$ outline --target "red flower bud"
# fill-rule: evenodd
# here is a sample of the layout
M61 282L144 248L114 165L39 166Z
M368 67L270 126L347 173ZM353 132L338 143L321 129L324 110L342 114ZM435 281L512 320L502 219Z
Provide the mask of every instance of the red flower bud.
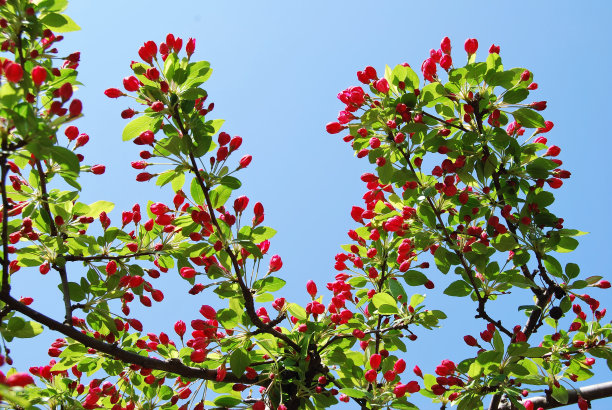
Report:
M175 323L174 328L175 332L182 338L186 331L186 324L181 320L180 320Z
M91 168L91 172L96 175L99 175L104 174L105 170L105 166L103 165L99 165L99 164L97 165L93 165Z
M307 293L314 299L317 293L317 287L314 281L310 280L309 280L306 285Z
M477 39L473 38L472 38L465 40L464 48L468 55L473 55L471 54L477 53L476 52L478 48L478 43Z
M183 278L187 279L195 277L196 273L196 272L193 268L189 267L184 267L180 269L180 274Z
M40 86L46 79L47 75L47 71L44 67L40 66L37 66L33 68L31 72L31 76L33 81L36 86Z
M269 265L269 271L271 272L275 272L281 269L283 265L281 258L279 255L273 255L271 259Z
M250 155L246 155L242 157L239 162L239 168L245 168L250 164L252 160L252 156Z
M80 115L82 111L82 102L78 99L74 99L70 104L68 109L70 118L71 117L76 117Z
M365 380L369 382L369 383L373 383L376 381L377 375L377 371L373 369L369 369L365 374Z
M547 107L547 102L545 101L537 101L539 102L534 102L530 104L530 108L531 107L536 110L539 111L545 110Z
M109 88L104 91L104 93L105 95L110 98L116 98L127 95L120 90L116 88Z
M135 76L131 76L129 77L125 77L123 80L123 84L125 89L130 92L134 92L139 90L140 88L140 82Z
M337 122L331 122L333 123L328 123L326 126L326 131L330 134L336 134L340 132L346 128L346 127Z
M12 62L6 67L5 72L6 79L10 82L15 83L20 81L23 77L23 70L21 66L19 64Z
M452 53L451 52L451 42L449 38L450 37L444 37L442 41L441 40L441 45L440 47L443 53L448 54Z
M373 354L370 358L369 362L372 369L378 369L380 366L382 360L382 356L379 354Z
M189 38L185 49L188 56L189 57L193 54L195 50L196 40L193 38Z

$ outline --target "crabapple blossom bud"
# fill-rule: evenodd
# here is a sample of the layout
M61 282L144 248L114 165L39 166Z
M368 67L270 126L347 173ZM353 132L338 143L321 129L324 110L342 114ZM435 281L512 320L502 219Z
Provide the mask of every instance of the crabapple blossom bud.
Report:
M451 42L449 38L450 37L444 37L441 42L441 43L440 47L443 53L447 54L447 55L451 53Z
M46 79L47 75L47 70L43 67L41 66L37 66L32 69L31 74L32 80L37 87L41 85Z
M187 42L186 47L185 49L188 57L189 57L193 54L195 50L196 40L193 38L189 38Z
M370 382L368 383L373 383L376 381L377 375L377 371L373 369L371 369L366 372L364 377L366 381Z
M369 362L372 369L378 369L380 366L382 360L382 356L379 354L373 354L370 358Z
M306 285L307 293L313 298L316 296L317 292L317 287L314 281L313 280L309 280Z
M97 164L99 165L94 165L90 168L92 173L96 175L99 175L104 174L105 170L105 166L103 165Z
M139 90L140 88L140 81L134 76L128 76L130 77L125 77L123 80L123 84L125 89L130 92L134 92ZM113 98L115 97L110 97Z
M382 78L374 83L374 87L380 92L384 94L388 94L390 87L388 81L384 78Z
M443 56L440 61L440 65L444 70L448 71L449 69L452 65L452 59L450 55L447 54Z
M283 265L281 258L279 255L273 255L270 261L269 266L269 271L271 272L275 272L281 269Z
M557 156L559 155L561 151L560 147L556 146L557 145L554 145L550 146L544 155L547 156Z
M494 54L499 54L500 52L500 46L494 44L493 43L489 49L489 53L491 54L496 53Z
M175 323L174 328L175 332L182 338L186 331L186 324L181 320L180 320Z
M394 371L396 374L400 374L404 372L406 368L406 362L402 359L398 359L394 365Z
M196 273L195 269L194 269L190 267L184 267L180 269L180 274L183 278L187 279L195 277Z
M210 306L208 305L202 305L200 309L200 313L206 318L210 320L212 320L216 319L217 315L216 310Z
M245 168L250 164L252 160L252 156L250 155L246 155L242 157L239 162L239 167L240 169Z
M70 118L71 117L75 117L79 116L82 112L82 102L78 99L74 99L70 104L68 110Z
M6 78L9 82L16 83L20 81L23 77L23 71L22 66L18 64L13 62L8 65L4 71Z
M471 54L477 53L476 52L478 48L478 43L477 39L473 38L470 38L465 41L464 48L468 55L473 55Z
M537 101L539 102L534 102L529 105L532 108L538 111L542 111L546 109L547 107L547 102L545 101Z
M120 90L116 88L109 88L104 91L104 93L105 95L110 98L116 98L127 95Z

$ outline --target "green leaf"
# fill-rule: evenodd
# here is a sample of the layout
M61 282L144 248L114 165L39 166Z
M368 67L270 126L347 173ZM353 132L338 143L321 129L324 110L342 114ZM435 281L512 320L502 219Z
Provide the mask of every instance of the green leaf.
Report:
M230 329L236 326L239 322L240 318L238 314L234 310L230 309L222 309L217 312L217 319L222 326L227 329Z
M87 213L82 216L85 216L97 218L103 212L110 213L114 207L114 205L112 202L102 201L97 201L89 205L88 204L88 209Z
M395 314L399 313L397 306L397 301L390 295L386 293L376 293L372 298L372 302L377 309L381 314Z
M525 100L529 95L529 91L524 88L519 88L510 90L505 93L503 98L503 102L509 104L517 104Z
M232 189L222 185L220 185L214 188L210 193L210 197L214 209L221 207L220 206L224 205L231 195Z
M438 98L445 96L446 92L443 86L439 82L436 82L425 85L421 91L421 99L424 103L428 103Z
M562 253L566 253L571 252L576 249L579 244L579 243L576 239L569 237L561 237L554 249L557 252Z
M268 227L260 226L252 230L251 234L251 238L255 243L259 243L263 241L271 238L275 236L277 232L277 231L272 228Z
M25 323L19 329L12 332L12 336L19 338L31 338L36 336L43 332L43 328L41 324L33 321L24 321ZM11 320L15 318L14 316ZM9 322L10 324L10 319Z
M230 365L232 372L235 376L240 376L245 372L246 367L250 365L250 361L249 356L244 350L240 349L236 349L232 353L230 357Z
M518 245L516 241L513 236L509 233L505 233L494 238L491 242L492 246L498 251L503 252L515 249Z
M159 129L160 119L153 118L146 115L144 115L134 119L127 124L124 129L122 133L122 137L123 141L127 141L133 139L137 137L143 132L149 130L153 131L154 133Z
M228 187L234 190L240 188L241 186L241 181L234 177L227 175L221 179L220 184Z
M287 305L289 313L295 317L300 320L305 320L307 319L307 315L305 309L299 305L294 303L290 303Z
M528 350L529 346L527 343L523 342L518 342L520 343L511 343L508 347L507 354L510 356L522 356L524 352Z
M549 255L546 255L545 259L543 261L545 267L550 274L557 277L562 277L563 271L561 264L556 259Z
M422 272L414 270L410 270L405 273L404 273L403 277L407 285L412 286L417 286L424 285L428 280L428 279Z
M571 279L572 279L578 276L580 272L580 269L578 265L574 263L568 263L565 268L565 272L567 276Z
M462 297L469 295L472 291L471 286L466 282L462 280L457 280L452 283L445 289L444 294L451 296Z
M417 214L420 219L425 223L425 225L431 228L435 228L436 224L436 217L434 212L428 202L424 202L417 208Z
M434 260L438 269L445 274L450 270L451 263L448 261L450 252L444 248L440 247L434 252Z
M253 284L253 289L255 289L259 292L274 292L279 290L285 286L286 282L285 280L275 277L266 277L266 278L258 280Z
M72 151L64 147L58 146L53 146L51 150L51 158L59 164L61 169L66 172L76 177L80 171L80 164L76 154Z
M566 388L562 386L557 387L553 385L552 397L558 402L563 404L567 404L569 396L568 392Z
M342 393L350 397L358 399L366 397L372 397L371 393L368 392L364 390L352 388L342 388L344 389L340 389L340 393Z
M392 295L395 299L400 301L402 302L406 301L407 297L405 291L399 281L395 280L390 280L389 283L389 288Z
M50 13L41 18L41 23L50 29L55 32L66 32L77 31L81 29L71 18L66 15L58 13Z
M175 72L176 67L177 57L175 53L171 52L168 56L164 62L163 73L163 74L169 81L172 80Z
M499 331L495 331L495 332L493 336L493 343L494 349L498 352L504 352L504 343Z
M70 296L70 300L77 302L78 302L85 299L86 297L85 293L79 284L74 282L68 282L68 289ZM62 290L62 284L58 284L58 288L61 292Z
M538 113L534 110L529 108L520 108L512 113L517 122L521 125L526 128L540 128L545 127L545 122L543 117Z
M228 408L236 406L241 403L242 403L242 400L232 396L224 395L226 396L220 396L214 399L214 404L221 407Z
M205 197L203 192L196 178L193 178L190 187L190 192L193 199L195 203L199 205L203 205L205 200Z

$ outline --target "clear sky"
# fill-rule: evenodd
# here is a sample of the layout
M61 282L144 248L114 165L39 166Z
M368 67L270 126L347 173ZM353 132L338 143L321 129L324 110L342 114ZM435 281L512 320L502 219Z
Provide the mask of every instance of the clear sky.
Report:
M83 178L83 202L105 199L118 204L110 219L120 221L120 211L148 200L171 201L170 192L137 181L129 163L137 159L138 146L121 142L121 132L126 122L118 114L130 105L128 100L109 100L102 94L107 87L120 87L122 78L130 74L129 62L138 59L137 50L146 40L162 41L167 33L198 39L194 58L210 61L214 72L206 87L215 106L212 117L226 119L224 131L245 138L240 151L254 155L252 165L238 176L244 183L239 193L265 204L266 224L280 232L272 241L271 252L281 254L285 265L279 274L289 282L282 295L293 301L306 302L305 282L313 278L322 290L334 277L333 257L348 240L345 232L355 226L348 214L352 205L360 205L365 188L358 176L373 169L365 160L356 160L347 144L325 132L325 124L334 120L342 105L335 97L340 90L357 83L355 72L370 64L382 72L385 66L408 62L416 69L445 35L452 38L455 62L464 59L463 41L474 36L480 43L479 58L484 59L491 43L499 45L505 67L529 67L540 87L533 98L549 101L544 116L556 124L548 140L562 148L561 159L573 175L558 192L554 212L565 219L565 226L590 232L576 252L559 258L564 262L576 261L587 274L609 276L610 184L608 180L611 149L609 106L612 26L612 3L605 1L431 1L307 1L113 1L72 1L67 13L83 28L80 32L67 33L61 48L67 52L81 51L80 80L84 85L76 94L83 100L85 117L76 124L92 138L84 153L88 162L106 164L106 175ZM460 306L463 300L437 297L453 278L429 273L438 285L428 300L431 308L443 309L450 315L443 328L433 332L417 329L419 340L411 344L406 360L411 368L415 363L429 373L442 358L458 360L473 352L465 348L462 335L483 330L485 325L472 320L475 306ZM202 299L185 297L187 284L176 276L158 282L168 298L145 315L145 331L168 331L176 319L194 319ZM10 346L18 368L47 363L47 341L59 336L50 335ZM54 279L34 277L41 287L33 288L31 280L18 281L16 291L36 298L35 305L61 315L60 311L43 303L59 296ZM603 377L597 381L610 380L610 371L603 365ZM604 302L610 295L592 291ZM605 408L602 401L593 408ZM424 288L410 290L423 293Z

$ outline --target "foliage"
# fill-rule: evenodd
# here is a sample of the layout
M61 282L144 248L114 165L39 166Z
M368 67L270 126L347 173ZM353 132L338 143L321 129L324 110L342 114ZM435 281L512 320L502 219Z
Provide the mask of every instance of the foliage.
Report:
M336 278L326 285L333 295L327 304L312 280L306 290L313 300L304 307L275 295L287 282L277 275L283 264L279 255L266 256L275 230L264 225L264 207L256 202L249 223L248 197L230 197L242 185L236 174L250 164L251 156L235 157L243 139L221 131L223 120L209 118L214 104L205 105L208 95L202 87L212 73L209 62L192 60L196 42L168 35L163 43L148 41L138 50L140 61L130 64L134 74L123 79L123 87L105 90L109 98L131 97L140 108L123 110L122 117L129 120L121 139L143 146L140 159L132 163L138 181L169 187L174 195L168 204L151 202L122 212L121 223L113 226L108 216L114 204L103 200L90 204L79 202L81 172L104 173L104 165L85 165L78 151L90 138L70 123L81 116L82 103L73 96L80 54L59 58L55 44L63 38L58 33L79 29L65 13L66 0L0 0L3 57L0 102L2 237L1 335L5 342L38 336L46 327L64 335L49 348L50 365L30 369L30 375L12 369L0 376L2 401L19 407L143 409L204 408L324 408L352 400L362 408L416 408L409 395L419 393L439 403L465 409L481 408L488 395L496 409L503 394L520 409L531 406L521 398L531 391L545 391L562 404L568 401L568 389L560 382L589 380L595 357L605 359L611 368L610 325L601 322L606 312L582 288L611 286L600 277L581 277L578 264L561 265L552 253L573 251L582 232L563 227L563 220L552 213L553 193L571 173L560 168L559 149L542 136L554 127L540 115L547 102L523 103L537 87L531 72L522 68L504 69L497 46L492 46L485 62L476 62L477 40L466 40L467 65L454 68L447 37L421 66L425 84L408 64L387 67L382 77L371 66L356 74L363 86L350 87L337 95L346 107L326 129L333 134L344 132L358 158L367 158L377 169L360 177L367 186L363 207L355 205L350 214L359 226L347 233L352 241L335 258ZM474 305L484 328L479 338L466 334L465 343L476 348L473 356L456 362L446 359L428 375L416 366L408 377L402 356L421 331L435 329L446 316L441 310L428 308L419 287L434 288L438 272L456 277L443 293ZM146 307L165 298L155 281L162 273L189 282L191 296L213 291L225 308L201 305L201 319L174 323L175 335L147 333L132 311L135 299ZM11 294L11 278L23 269L57 272L66 315L59 321L29 307L32 298L15 299ZM509 325L510 317L495 318L487 308L518 288L530 295L520 309L526 324ZM564 316L576 315L569 326L559 323ZM5 346L2 361L13 363ZM173 164L158 169L157 158ZM438 77L438 65L448 79Z

